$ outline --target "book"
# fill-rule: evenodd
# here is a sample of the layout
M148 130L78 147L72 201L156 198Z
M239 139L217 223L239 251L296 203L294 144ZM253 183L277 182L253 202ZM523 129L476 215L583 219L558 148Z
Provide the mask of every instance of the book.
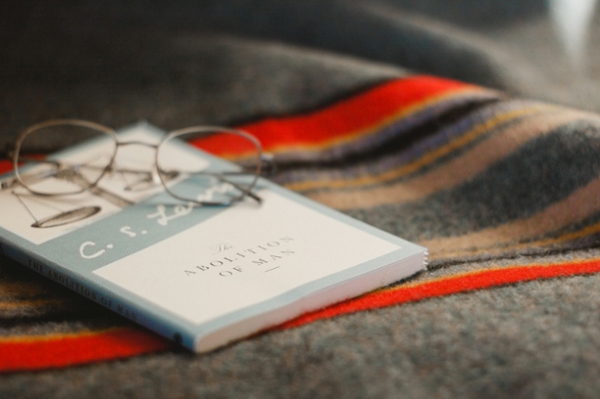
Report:
M408 277L425 269L427 252L425 248L387 233L286 189L262 177L253 190L262 202L247 198L228 206L199 206L174 199L158 184L139 190L131 190L131 179L116 172L103 177L95 189L71 196L39 197L18 186L0 191L0 252L5 255L94 301L196 352L206 352L292 319L304 313L348 299ZM199 150L183 142L173 142L172 157L185 162L202 163L207 170L232 170L238 166ZM165 133L145 121L119 131L119 140L158 143ZM124 146L117 151L120 164L152 163L154 148ZM96 145L77 145L55 157L92 158L100 146ZM42 179L31 186L62 184ZM0 177L0 182L14 179L10 172ZM172 185L186 184L175 180Z

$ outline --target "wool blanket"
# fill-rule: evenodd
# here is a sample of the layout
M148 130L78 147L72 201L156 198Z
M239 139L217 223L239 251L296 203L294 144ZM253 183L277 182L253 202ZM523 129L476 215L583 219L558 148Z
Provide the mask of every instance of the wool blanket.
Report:
M190 21L168 6L152 2L158 14L137 22L138 10L116 5L98 9L91 5L52 10L36 3L32 11L17 9L23 24L18 45L2 36L8 52L3 55L2 144L9 143L23 126L50 117L73 117L89 119L117 127L145 118L167 130L198 123L219 123L242 128L257 136L277 161L275 182L391 233L426 246L430 253L430 269L412 278L302 316L207 354L194 355L0 255L0 398L139 397L182 398L271 397L596 397L600 388L596 376L600 366L600 295L600 116L568 100L568 94L550 103L551 92L530 100L531 91L514 92L511 64L457 34L458 55L470 54L479 61L480 78L470 80L439 71L411 72L362 49L363 59L336 54L345 42L330 31L330 45L292 35L283 22L265 33L249 22L222 35L169 25L167 16L184 25ZM406 13L386 14L390 4L363 16L366 22L395 20L397 36L438 38L438 24L423 34L405 20ZM364 3L330 2L330 15L311 16L307 1L305 19L338 17L344 33ZM231 11L229 17L244 21L245 7L228 3L206 6L218 28L220 12ZM283 3L264 6L269 14L284 16ZM257 33L252 41L233 35ZM3 161L0 170L10 171L10 163ZM287 44L263 40L278 37Z

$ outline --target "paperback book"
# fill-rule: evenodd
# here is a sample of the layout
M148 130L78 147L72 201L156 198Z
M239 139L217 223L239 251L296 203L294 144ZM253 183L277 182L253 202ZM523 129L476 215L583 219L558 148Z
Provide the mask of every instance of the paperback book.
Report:
M426 249L368 225L290 191L264 178L259 179L253 191L260 201L249 197L227 206L201 206L174 198L159 184L147 184L136 190L126 173L109 173L91 190L68 196L41 196L17 185L0 190L0 253L9 257L90 299L196 352L206 352L294 318L302 314L367 292L408 277L424 269L426 262ZM193 162L209 171L235 170L237 166L181 142L174 141L169 155L182 164ZM159 143L165 133L148 123L142 122L119 131L119 140ZM153 164L153 147L123 146L117 153L119 165ZM94 159L103 142L72 147L56 155L56 159ZM57 185L74 183L36 174L35 167L26 172L40 181L28 181L28 187L52 188ZM183 177L167 183L173 187L187 184ZM9 171L0 181L9 181L15 177Z

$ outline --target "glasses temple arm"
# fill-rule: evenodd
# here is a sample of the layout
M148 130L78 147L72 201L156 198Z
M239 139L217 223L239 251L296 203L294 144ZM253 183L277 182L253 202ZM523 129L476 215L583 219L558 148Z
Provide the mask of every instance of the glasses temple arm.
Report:
M226 178L225 175L230 174L228 173L225 173L221 174L214 174L213 176L231 185L237 189L241 192L244 193L244 196L247 196L253 199L258 203L262 203L263 199L254 193L253 193L251 188L249 189L242 186ZM240 174L242 173L237 173Z
M262 203L262 198L256 194L251 191L254 185L249 189L237 183L226 178L225 176L230 175L236 175L249 174L242 172L230 172L210 173L205 171L201 171L196 173L192 173L190 174L205 175L209 175L229 184L244 194L243 196L247 196L253 199L258 203ZM166 173L164 170L162 173Z
M263 153L261 156L261 165L260 176L270 176L274 175L277 171L277 165L273 155L268 153ZM248 174L253 173L253 171L229 171L227 172L222 172L221 174L230 176ZM255 167L251 165L246 165L242 167L249 169Z

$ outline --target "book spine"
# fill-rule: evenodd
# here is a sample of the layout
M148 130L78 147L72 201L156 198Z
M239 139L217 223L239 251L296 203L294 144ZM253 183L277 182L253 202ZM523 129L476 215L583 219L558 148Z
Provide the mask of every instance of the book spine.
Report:
M182 329L164 323L157 317L153 317L148 310L117 295L93 281L57 265L52 262L8 242L5 238L0 236L0 254L12 259L38 273L117 313L124 317L144 326L163 336L186 346L192 347L193 338L190 334L182 335Z

